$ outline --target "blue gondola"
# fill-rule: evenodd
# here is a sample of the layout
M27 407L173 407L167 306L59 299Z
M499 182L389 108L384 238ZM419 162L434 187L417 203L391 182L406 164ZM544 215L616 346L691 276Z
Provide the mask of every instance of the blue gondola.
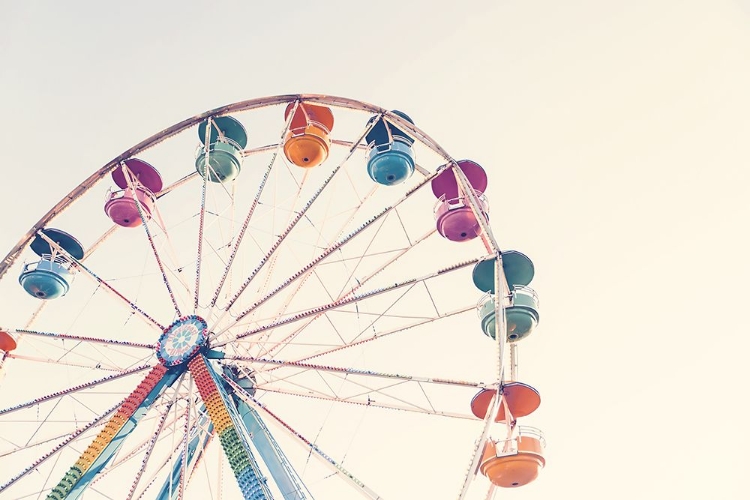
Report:
M367 126L375 122L371 129L366 136L366 141L368 145L367 154L367 165L368 173L374 181L387 186L402 183L412 175L415 169L414 152L412 148L414 140L401 130L390 123L380 115L370 119ZM413 120L404 113L396 110L391 112L412 124Z
M54 229L42 229L41 233L59 246L59 249L38 234L29 247L41 258L37 261L25 264L19 277L19 282L28 293L36 298L48 300L64 296L69 290L72 279L72 270L73 262L66 256L69 255L75 259L83 259L84 253L82 245L72 236L60 230Z

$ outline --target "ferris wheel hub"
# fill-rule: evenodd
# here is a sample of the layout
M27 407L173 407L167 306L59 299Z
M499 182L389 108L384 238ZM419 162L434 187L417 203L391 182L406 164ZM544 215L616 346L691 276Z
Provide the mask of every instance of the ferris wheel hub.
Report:
M178 319L164 330L157 343L157 357L164 366L172 367L186 363L202 350L207 341L207 322L201 317L194 315L189 315Z

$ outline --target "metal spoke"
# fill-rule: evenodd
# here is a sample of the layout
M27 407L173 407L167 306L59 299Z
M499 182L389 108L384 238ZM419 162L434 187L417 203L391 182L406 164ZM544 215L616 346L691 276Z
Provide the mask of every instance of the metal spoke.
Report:
M274 146L274 153L261 181L257 192L238 234L223 273L210 304L212 309L217 301L238 251L239 247L256 209L278 155L280 149L283 144L283 139L288 131L299 102L297 101L289 115L281 135L281 140L278 144Z
M296 362L301 362L316 358L335 352L387 337L388 336L406 331L445 318L465 313L474 310L475 306L468 306L444 314L435 318L426 319L396 328L376 333L371 336L343 345L337 346L325 351L318 352L314 354L297 359ZM278 369L276 366L265 371L272 371Z
M89 365L65 361L58 359L28 356L12 353L6 353L5 356L9 359L14 359L57 365L67 366L79 368L96 369L96 370L121 372L123 368L98 363L95 365Z
M148 481L146 485L137 498L138 500L142 499L146 492L154 483L158 478L159 475L165 467L169 464L173 457L178 451L179 443L175 447L174 443L171 449L171 453L168 453L166 457L162 462L160 466L155 470Z
M328 256L338 250L377 221L388 214L409 197L414 192L425 185L431 178L431 177L424 180L395 203L369 219L357 229L345 237L329 247L317 257L303 268L295 273L281 285L262 298L258 300L251 306L239 314L235 319L234 324L238 324L243 318L295 281L303 277ZM217 332L217 337L229 329L231 325Z
M174 402L173 400L168 402L160 418L156 429L148 443L148 447L141 466L136 474L135 478L130 488L127 500L131 500L133 496L147 465L157 441L163 430L170 410Z
M369 397L367 398L353 399L349 398L345 399L333 397L332 396L310 390L308 392L296 391L285 389L279 389L266 386L257 388L260 391L291 396L297 398L315 399L360 406L369 406L389 410L393 410L452 418L459 419L476 421L476 417L472 414L452 412L448 411L423 409L412 405L401 405L378 402Z
M414 285L420 282L470 266L483 259L484 256L452 265L429 274L416 278L411 278L404 281L398 282L392 285L376 289L358 295L354 295L342 300L336 301L278 321L274 321L270 323L238 334L232 339L217 343L213 347L220 347L232 342L249 336L254 335L279 326L296 322L314 315L343 307L349 304L405 287Z
M37 398L28 402L4 409L0 409L0 415L8 414L47 401L62 397L93 387L130 375L144 371L152 366L145 365L116 374L106 376L102 378L83 384L78 385L70 388Z
M30 466L25 469L20 473L12 478L0 487L0 493L1 493L10 486L34 470L39 466L64 448L83 433L93 427L113 413L121 406L122 402L116 405L105 412L92 421L77 430L66 439L57 445L49 452L38 459Z
M264 364L283 367L292 367L318 371L378 378L391 379L399 380L409 382L417 382L450 386L484 388L496 385L480 382L475 382L447 379L435 377L427 377L404 375L371 371L351 368L322 365L273 359L260 358L249 356L225 356L222 360L227 360L248 362L256 364ZM262 371L257 371L254 373L262 373Z
M80 342L88 342L105 344L111 346L120 346L127 347L142 348L152 350L155 346L152 344L148 344L132 342L120 340L81 336L59 333L36 331L37 330L21 329L6 329L7 332L22 335L38 336L50 339L69 340Z
M289 293L283 306L278 310L274 319L279 319L287 309L293 298L300 290L307 280L310 274L315 271L312 267L299 281L295 290ZM360 202L360 204L349 216L340 227L336 237L340 238L345 228L349 225L356 215L358 210L370 197L376 191L377 187L374 187ZM288 337L284 342L293 338L305 327L303 326ZM353 293L363 282L351 289L346 295ZM346 282L350 282L355 270L352 270ZM268 338L273 333L273 329L264 335L264 338ZM305 326L311 322L319 316L316 316L307 322ZM271 350L265 350L264 354L270 354ZM318 266L324 265L326 262L320 262ZM342 298L341 292L337 299ZM318 277L319 280L323 286L322 280ZM262 344L260 344L262 349Z
M175 310L175 312L178 317L182 315L178 304L168 278L161 258L159 254L148 226L148 219L144 214L142 204L137 194L137 190L136 181L133 177L132 173L125 162L122 162L121 165L127 184L133 195L133 199L141 221L141 224L145 232L163 280Z
M201 194L201 200L199 216L198 241L197 250L195 286L193 314L197 312L199 303L202 255L203 248L204 226L206 207L206 199L207 185L209 176L214 175L210 170L210 138L213 125L213 120L210 116L207 121L204 143L205 165Z
M304 216L323 191L330 183L333 178L351 157L356 149L356 145L360 144L367 134L372 128L374 124L370 124L350 149L344 159L337 165L318 189L297 214L291 222L278 238L272 247L248 277L243 283L227 305L223 307L224 313L218 319L215 324L218 325L234 304L249 285L252 280L272 257L281 244L298 223Z
M426 240L431 235L436 233L436 229L432 229L424 235L416 240L412 246L403 249L399 251L387 261L378 268L368 275L358 280L356 285L352 286L346 293L340 293L336 300L342 300L352 295L375 276L382 272L405 255L409 250L414 248L419 243ZM284 339L279 343L266 350L266 354L270 354L278 349L278 354L298 335L314 321L325 313L321 312L311 318ZM350 282L354 274L353 269L346 282Z
M187 469L188 465L188 456L189 434L191 421L190 416L193 394L193 389L194 385L191 374L187 376L191 378L188 382L189 386L188 392L188 396L186 400L187 405L185 411L184 439L182 449L182 462L180 471L178 500L182 500L184 497L185 490L188 479L188 473Z
M404 404L404 409L428 414L434 412L406 400L384 392L387 389L405 384L407 381L398 381L386 386L376 389L335 374L342 379L341 380L364 389L359 393L344 398L337 396L326 381L327 388L331 389L333 396L321 392L300 383L289 380L293 377L299 374L294 374L289 376L273 380L267 383L283 381L289 384L308 391L308 394L319 396L333 401L344 402L366 396L368 402L372 402L371 394L378 394ZM269 389L267 384L257 384L257 389L266 390L273 393L274 389ZM282 388L276 392L284 391Z
M163 330L164 327L134 303L130 301L122 294L104 280L98 276L81 262L81 260L77 259L71 255L40 230L37 234L43 239L60 254L64 255L69 261L73 263L79 268L85 271L87 275L92 278L110 292L122 300L134 311L138 312L142 318L150 323L159 330Z

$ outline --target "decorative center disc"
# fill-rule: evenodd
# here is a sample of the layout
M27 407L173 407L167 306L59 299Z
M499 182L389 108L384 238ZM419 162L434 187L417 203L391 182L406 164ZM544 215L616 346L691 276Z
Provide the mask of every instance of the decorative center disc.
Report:
M190 315L178 319L164 331L157 344L157 357L162 364L170 367L185 363L191 359L205 345L207 338L207 322L202 318L195 315Z

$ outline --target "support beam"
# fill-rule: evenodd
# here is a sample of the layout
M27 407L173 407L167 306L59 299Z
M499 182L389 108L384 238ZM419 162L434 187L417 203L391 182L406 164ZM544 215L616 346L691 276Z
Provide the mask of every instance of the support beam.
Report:
M199 354L187 364L198 388L201 398L206 406L209 415L245 500L272 500L272 495L253 455L246 435L243 431L242 422L230 397L225 390L220 378L203 354Z
M298 475L271 434L256 411L248 405L234 393L233 398L237 406L239 414L246 428L250 434L251 441L263 460L280 491L284 500L307 500L303 490L303 486Z

